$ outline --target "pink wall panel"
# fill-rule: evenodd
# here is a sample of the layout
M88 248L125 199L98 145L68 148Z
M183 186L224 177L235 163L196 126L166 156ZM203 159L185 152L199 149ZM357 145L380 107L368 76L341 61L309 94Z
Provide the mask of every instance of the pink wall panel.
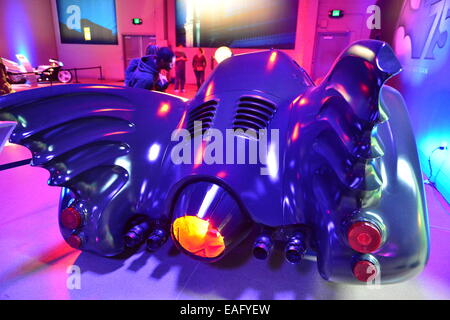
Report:
M53 4L53 15L54 27L56 35L56 44L60 59L64 62L67 67L88 67L102 65L104 76L107 79L119 80L123 79L123 71L124 71L122 35L126 34L143 35L153 35L162 36L156 33L161 31L160 23L161 17L160 11L157 14L157 7L161 4L162 0L116 0L116 13L118 32L118 45L100 45L78 44L62 44L60 39L59 28L57 22L57 14L55 1ZM98 77L98 71L94 70L92 71L83 71L79 73L79 78L94 78ZM134 18L139 18L143 19L143 25L133 25L130 21Z
M361 39L369 38L371 30L368 29L366 24L367 20L370 16L367 12L367 8L377 2L376 0L319 0L319 11L317 21L317 32L351 32L351 41L355 41ZM328 18L329 11L334 9L339 9L344 11L344 17L337 19Z
M0 56L12 60L16 61L15 54L20 53L26 55L34 67L40 64L48 64L48 58L57 58L57 52L54 29L51 17L51 0L0 0Z

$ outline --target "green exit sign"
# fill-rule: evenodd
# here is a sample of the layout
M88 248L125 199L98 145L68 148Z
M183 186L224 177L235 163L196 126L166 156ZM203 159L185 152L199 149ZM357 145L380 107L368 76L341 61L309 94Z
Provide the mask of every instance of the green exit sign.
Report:
M141 18L133 18L132 21L133 24L136 25L141 25L143 22Z
M343 17L343 11L341 10L332 10L329 12L329 16L332 18L339 18Z

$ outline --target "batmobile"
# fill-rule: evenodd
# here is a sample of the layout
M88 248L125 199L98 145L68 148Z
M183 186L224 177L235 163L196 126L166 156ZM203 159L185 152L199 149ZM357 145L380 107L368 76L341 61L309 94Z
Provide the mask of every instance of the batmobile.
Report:
M402 281L420 272L426 264L429 252L429 236L426 203L415 141L405 103L400 93L384 83L402 69L391 48L384 42L368 40L354 43L343 52L320 85L316 86L304 70L283 52L272 50L233 56L220 63L192 100L146 90L104 85L70 85L50 87L11 94L0 98L0 120L17 123L9 141L27 147L32 153L32 165L46 168L50 172L49 185L62 187L59 220L62 236L73 247L105 256L116 256L128 248L145 244L149 250L156 250L170 238L181 251L196 259L211 262L219 260L243 241L252 241L255 258L268 258L275 243L283 244L287 261L298 264L306 253L316 255L320 276L329 281L352 283L389 283ZM260 234L254 239L247 237L256 228ZM225 153L219 147L226 144Z

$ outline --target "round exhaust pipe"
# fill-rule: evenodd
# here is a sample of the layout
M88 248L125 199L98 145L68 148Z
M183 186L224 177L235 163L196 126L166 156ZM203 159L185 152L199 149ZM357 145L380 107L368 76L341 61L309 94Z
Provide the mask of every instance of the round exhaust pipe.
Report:
M271 252L273 247L273 242L271 232L264 230L256 239L254 243L253 250L253 254L256 259L263 260L267 259Z
M168 237L168 232L164 229L160 227L156 227L151 233L147 240L146 245L148 251L153 252L157 250L167 241Z
M201 181L193 183L186 186L181 190L176 200L172 215L171 235L176 246L184 253L194 258L210 262L216 261L223 257L226 253L243 240L248 235L251 230L253 223L234 195L224 187L212 182Z
M300 263L304 256L306 252L307 248L304 236L302 232L295 232L290 238L285 248L285 257L288 262L292 264L295 264Z
M126 247L131 248L135 248L141 245L145 240L146 235L148 234L150 227L149 223L146 221L144 221L140 223L133 226L124 236L124 240Z

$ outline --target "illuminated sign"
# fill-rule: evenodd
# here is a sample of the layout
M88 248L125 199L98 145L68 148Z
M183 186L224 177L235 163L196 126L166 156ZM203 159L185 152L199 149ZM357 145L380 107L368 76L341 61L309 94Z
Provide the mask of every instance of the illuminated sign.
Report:
M334 18L339 18L343 17L343 12L342 10L338 10L334 9L336 10L331 10L329 13L329 17Z
M113 0L57 0L58 19L61 39L61 43L74 43L81 44L85 43L92 44L118 44L115 1Z

